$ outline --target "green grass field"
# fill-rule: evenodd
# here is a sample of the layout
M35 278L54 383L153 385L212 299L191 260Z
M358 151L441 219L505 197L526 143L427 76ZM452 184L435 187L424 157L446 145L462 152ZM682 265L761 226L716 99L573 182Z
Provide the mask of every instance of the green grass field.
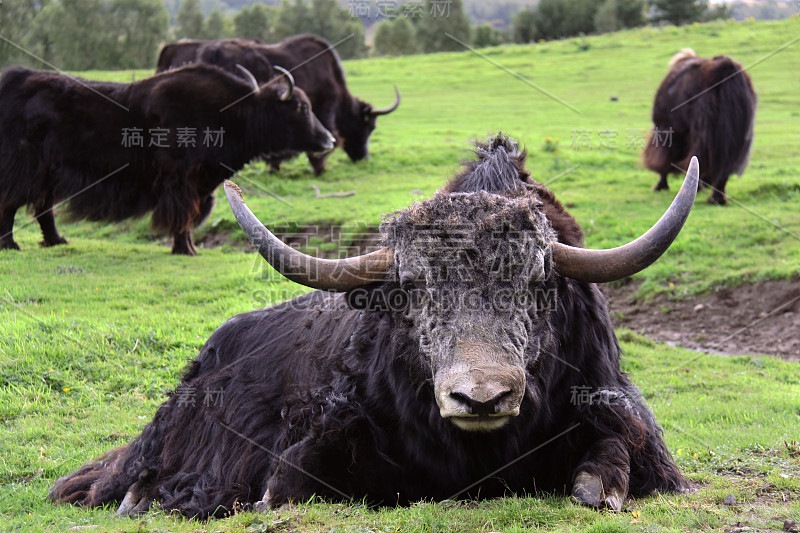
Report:
M184 366L218 325L236 313L268 305L304 291L288 282L268 279L257 255L243 251L244 240L219 190L217 208L195 236L223 243L191 257L172 257L166 237L152 234L147 218L114 225L60 221L60 231L72 244L48 249L39 248L40 232L29 214L18 212L15 236L24 251L0 254L0 531L63 531L72 527L96 525L100 531L682 531L723 531L737 527L782 530L784 519L800 519L800 365L753 355L730 357L700 354L659 344L628 331L618 332L625 354L622 362L654 411L680 467L700 487L697 493L629 501L630 512L614 514L578 507L562 497L509 498L482 502L420 503L409 508L374 510L355 504L309 504L272 514L237 513L228 519L196 522L153 511L137 519L114 519L112 509L89 510L48 504L46 493L53 481L108 449L131 440L150 419ZM305 227L338 225L353 231L377 225L381 216L432 194L469 154L470 142L501 130L519 139L529 150L529 165L535 178L548 184L582 224L590 247L612 247L639 235L662 214L680 183L673 177L671 193L652 193L657 177L638 163L655 90L665 74L667 61L677 50L690 45L702 56L727 53L748 67L760 99L750 164L742 178L731 177L727 189L732 204L725 208L706 206L703 191L683 232L661 260L638 276L642 298L661 292L680 298L760 279L788 279L800 275L800 42L800 17L780 22L716 23L683 27L649 28L534 45L512 45L470 52L346 62L350 90L378 107L391 102L395 82L404 96L399 111L381 119L371 142L372 159L352 165L340 150L332 155L326 175L314 177L303 157L273 175L261 163L249 166L237 176L252 209L268 224ZM87 78L125 81L149 75L141 71L81 73ZM354 190L358 193L347 198L314 198L313 183L324 193ZM737 504L723 503L732 493Z

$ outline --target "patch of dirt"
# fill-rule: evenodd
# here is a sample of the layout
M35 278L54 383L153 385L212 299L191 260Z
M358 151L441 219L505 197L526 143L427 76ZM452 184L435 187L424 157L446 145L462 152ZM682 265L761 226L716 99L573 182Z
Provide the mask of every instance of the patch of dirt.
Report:
M695 350L732 355L737 354L760 354L775 355L787 360L800 361L800 279L747 284L684 300L669 300L666 295L657 295L646 302L636 299L637 282L616 288L603 287L608 297L614 327L625 327L655 340Z
M364 254L377 250L380 246L380 235L376 226L365 225L349 227L343 232L341 227L329 224L321 224L301 227L296 225L276 226L271 226L270 231L288 245L305 253L327 259L334 259ZM219 230L213 229L196 239L195 243L198 248L213 248L224 245L229 245L244 251L254 251L255 247L249 243L243 233L226 229ZM171 246L171 240L167 239L165 243Z

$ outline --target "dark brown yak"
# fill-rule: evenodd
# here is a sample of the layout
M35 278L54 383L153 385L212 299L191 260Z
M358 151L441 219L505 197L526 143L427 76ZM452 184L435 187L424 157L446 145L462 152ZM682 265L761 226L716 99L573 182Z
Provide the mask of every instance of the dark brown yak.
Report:
M692 49L684 49L671 59L669 72L657 91L652 114L654 126L642 155L646 167L660 174L660 180L653 190L667 190L667 174L684 172L692 156L696 155L702 164L701 186L708 185L714 189L707 202L714 204L726 204L725 189L726 183L732 172L741 175L747 164L753 136L753 126L757 100L750 78L739 63L726 56L716 56L712 59L698 58Z
M613 250L583 250L581 229L548 189L532 180L524 167L525 155L512 140L499 136L477 149L478 157L432 198L388 217L381 229L386 248L345 260L323 260L303 255L274 237L248 210L237 188L228 182L225 190L238 221L267 261L292 280L321 290L272 307L236 316L217 329L188 368L181 383L138 438L58 480L49 494L54 501L96 506L122 501L118 513L128 515L147 510L152 501L190 516L224 515L237 503L269 507L316 496L392 505L421 500L565 491L587 505L620 510L627 496L681 490L686 486L662 439L661 431L640 394L619 367L620 352L603 295L595 283L624 278L648 266L666 250L690 212L697 187L698 163L691 165L684 185L666 214L643 237ZM219 401L188 401L186 391L219 393Z
M0 79L0 249L20 249L12 237L15 213L20 207L32 204L47 247L68 242L56 230L53 212L54 203L68 201L68 211L73 217L114 222L152 212L155 229L168 231L173 238L173 254L196 254L190 229L201 222L213 209L213 191L223 180L263 152L287 150L329 151L334 140L311 111L310 104L302 90L293 90L291 75L260 87L211 65L189 66L130 84L91 82L52 72L41 72L19 67L7 70Z
M163 71L184 64L194 51L194 60L215 64L237 74L235 66L239 63L252 70L258 68L254 55L259 55L271 65L284 67L292 73L298 86L305 90L319 119L337 137L337 142L354 162L369 157L369 138L376 125L377 117L394 111L400 103L400 95L395 87L396 99L392 105L380 109L360 100L349 93L340 59L330 42L315 36L306 34L290 37L276 44L268 45L245 39L233 39L214 41L181 41L167 45L162 49L157 66L157 71ZM279 168L281 161L296 156L296 152L267 154L274 169ZM325 156L311 153L308 158L316 174L324 171Z

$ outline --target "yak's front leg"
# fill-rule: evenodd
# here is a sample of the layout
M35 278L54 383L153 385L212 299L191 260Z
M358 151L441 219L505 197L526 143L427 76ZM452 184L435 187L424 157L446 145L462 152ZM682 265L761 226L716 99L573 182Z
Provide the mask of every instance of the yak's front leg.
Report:
M174 233L173 236L173 243L172 254L185 255L193 256L197 255L190 228L186 230Z
M728 205L728 200L725 191L726 182L728 181L728 176L720 175L715 175L711 181L712 191L713 191L707 201L709 204L716 205Z
M19 245L13 240L13 230L15 214L19 207L0 203L0 250L5 249L20 250Z
M257 502L254 507L256 510L265 511L295 502L308 500L314 496L330 497L336 499L351 499L343 487L336 487L335 482L329 483L323 480L323 463L329 467L335 463L342 464L343 458L334 458L323 450L323 446L317 437L307 437L288 448L276 460L272 475L268 481L266 491L261 501Z
M586 454L576 471L573 482L572 497L579 502L597 508L607 508L616 511L620 511L628 493L630 474L630 457L626 446L621 438L611 437L596 442Z
M653 188L654 191L669 190L668 181L668 172L661 172L659 181Z
M199 207L199 211L196 217L192 222L192 227L197 227L207 220L215 206L216 201L213 193L204 197L200 200Z
M196 251L192 237L191 229L193 224L198 218L202 211L210 212L212 205L208 197L201 198L188 181L193 178L193 174L189 173L184 181L176 177L163 178L164 184L162 189L159 193L159 198L153 213L152 220L154 229L169 232L173 239L172 254L196 255Z
M314 175L321 175L325 170L325 166L327 154L322 155L309 153L307 155L309 163L312 167Z
M270 172L276 172L280 171L281 164L282 160L280 157L276 156L271 156L267 158L267 160L270 165Z
M68 241L58 233L55 222L53 210L53 200L49 193L43 201L35 203L35 217L39 224L43 235L43 240L40 245L47 247L63 244L68 244Z

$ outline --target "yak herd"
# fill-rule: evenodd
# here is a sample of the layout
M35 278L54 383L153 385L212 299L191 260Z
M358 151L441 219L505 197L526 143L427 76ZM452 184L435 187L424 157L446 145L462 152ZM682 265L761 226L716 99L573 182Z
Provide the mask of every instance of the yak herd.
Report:
M365 255L333 260L306 255L283 243L250 212L238 187L226 179L253 159L264 158L277 171L282 161L305 152L315 173L324 172L326 155L338 145L355 161L368 157L368 142L378 117L399 108L400 92L386 108L376 108L349 93L341 63L331 44L305 34L273 45L246 39L177 42L163 47L155 76L129 84L86 81L63 74L12 67L0 76L0 249L19 249L12 232L17 209L32 205L47 247L68 242L57 232L53 209L62 202L73 217L114 222L152 212L153 225L172 234L174 254L196 254L190 230L209 215L220 183L241 228L267 262L286 278L317 290L293 300L231 318L214 332L140 436L57 480L49 494L51 501L92 507L118 503L118 515L135 516L155 505L193 517L223 516L239 506L265 510L310 498L363 501L373 505L403 505L416 501L542 493L568 494L578 503L619 511L628 496L689 489L663 441L661 428L620 365L620 352L606 301L597 284L625 278L655 262L678 236L701 186L713 187L710 203L724 204L727 177L744 169L751 146L756 95L743 67L724 55L704 60L687 48L675 56L654 100L652 133L643 153L644 164L661 175L656 189L666 189L669 173L685 173L683 184L665 215L641 237L610 250L586 250L581 228L554 195L525 169L526 151L500 133L475 146L475 155L433 197L387 216L380 228L381 247ZM220 401L186 401L185 391L218 391Z
M302 35L270 47L241 40L207 44L183 43L166 46L159 60L159 74L131 84L91 82L52 72L40 72L20 67L7 70L0 79L0 249L19 249L13 238L14 215L20 207L32 204L47 247L68 242L56 231L53 204L68 201L67 208L73 217L114 222L153 211L153 227L171 233L174 254L196 254L190 231L209 214L214 204L213 192L223 180L255 158L265 157L276 167L281 160L306 151L316 172L323 171L325 155L338 143L354 161L367 157L369 138L378 116L392 112L399 104L399 92L392 106L376 109L348 93L343 69L334 48L316 36Z

